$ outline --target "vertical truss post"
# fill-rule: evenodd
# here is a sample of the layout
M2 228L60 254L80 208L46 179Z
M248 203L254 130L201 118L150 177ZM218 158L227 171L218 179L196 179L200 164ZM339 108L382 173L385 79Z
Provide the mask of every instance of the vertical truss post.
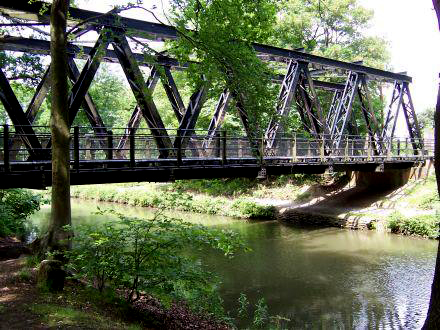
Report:
M162 120L152 99L151 93L146 86L145 82L138 64L134 57L126 38L121 32L117 33L112 42L116 55L123 69L136 99L149 128L154 138L158 148L160 158L167 158L173 146L165 128Z
M5 124L4 126L3 124L3 153L4 155L3 159L4 165L4 170L7 174L9 172L10 168L10 162L9 139L9 125Z
M208 128L208 132L202 144L202 148L205 152L206 156L209 156L208 151L214 137L222 126L227 109L230 102L231 94L229 90L225 89L220 96L215 108L215 110L209 126Z

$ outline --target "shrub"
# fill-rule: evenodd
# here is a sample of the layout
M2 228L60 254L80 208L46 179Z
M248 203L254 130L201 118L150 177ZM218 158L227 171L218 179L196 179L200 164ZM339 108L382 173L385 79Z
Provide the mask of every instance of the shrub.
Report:
M439 231L440 219L438 214L432 215L428 215L416 216L409 218L404 217L403 215L398 212L394 212L390 217L388 221L388 226L392 233L397 233L407 235L416 235L424 237L429 238L435 239L439 237Z
M18 189L10 189L8 190L0 190L0 237L13 235L23 238L28 234L31 228L26 220L28 216L38 210L40 206L40 196L35 195L26 190Z
M86 278L90 283L94 283L101 292L106 287L126 292L128 301L133 302L141 298L141 293L146 292L161 297L163 301L186 300L194 310L222 314L221 301L218 295L215 277L204 269L199 261L184 252L189 246L198 248L205 244L221 251L227 256L231 256L240 249L244 249L244 244L237 234L233 232L210 228L160 216L147 220L127 217L119 215L120 221L96 226L84 225L75 228L75 235L73 239L73 249L66 254L69 259L68 267L78 278Z
M232 208L236 210L241 214L246 217L251 218L273 218L275 214L275 206L257 204L256 202L244 199L238 199L232 204Z

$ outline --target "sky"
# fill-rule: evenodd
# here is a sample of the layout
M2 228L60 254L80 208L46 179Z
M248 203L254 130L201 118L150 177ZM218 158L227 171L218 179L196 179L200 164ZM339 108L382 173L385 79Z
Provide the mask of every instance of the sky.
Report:
M420 112L429 107L434 107L436 102L440 68L440 34L436 17L431 0L358 0L365 7L374 10L375 15L368 33L383 37L389 42L393 71L398 72L406 71L409 76L413 77L413 82L410 88L416 111Z
M434 9L431 0L358 0L361 5L374 11L374 17L366 34L375 35L385 38L388 42L391 55L391 64L394 72L405 72L414 79L410 87L416 111L421 112L430 107L435 107L440 68L440 34ZM93 1L81 0L79 5L93 10L105 12L111 9L116 0L107 0ZM146 20L155 20L145 12L140 14L132 10L123 15ZM167 0L151 0L144 3L150 8L155 4L160 12L163 4L167 8Z

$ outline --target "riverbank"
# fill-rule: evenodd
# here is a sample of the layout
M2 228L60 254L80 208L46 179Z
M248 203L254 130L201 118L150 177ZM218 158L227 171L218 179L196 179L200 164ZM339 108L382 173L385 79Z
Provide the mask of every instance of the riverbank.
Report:
M156 298L143 298L133 305L129 305L122 299L117 297L113 294L99 293L96 289L87 287L80 283L67 280L63 292L57 293L50 293L37 288L35 258L31 257L21 257L23 258L0 261L0 320L1 328L14 329L123 329L131 330L138 329L162 329L167 328L192 329L196 327L204 329L227 329L225 325L193 314L183 304L174 304L168 308L164 308Z
M83 186L72 187L72 197L161 209L220 215L251 219L277 219L295 224L325 227L329 226L356 229L372 229L408 235L415 235L430 238L438 238L438 221L437 213L440 209L440 203L437 196L436 184L434 175L416 181L412 181L397 190L378 191L356 186L349 176L340 176L335 179L323 176L290 175L259 181L255 179L196 180L157 184L151 183L136 183ZM404 209L404 214L398 213Z

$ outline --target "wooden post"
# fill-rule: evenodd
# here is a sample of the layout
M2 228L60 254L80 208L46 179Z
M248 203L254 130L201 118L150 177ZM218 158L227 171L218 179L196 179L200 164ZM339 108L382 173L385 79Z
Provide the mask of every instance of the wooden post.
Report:
M133 169L135 166L135 133L134 129L130 129L130 133L129 137L130 143L130 165Z
M5 124L4 126L3 124L3 139L4 165L4 170L5 172L9 172L10 170L10 162L9 139L9 125Z
M372 159L372 153L371 142L371 138L369 135L367 139L368 153L368 161L371 161Z
M181 132L179 128L177 131L176 141L177 155L177 166L181 166L182 164L182 148L181 143L182 141L181 136Z
M76 126L74 128L74 169L76 169L76 171L80 171L79 170L80 164L79 166L80 161L79 138L79 128L80 127Z
M293 162L297 162L297 143L296 132L294 135L293 141L292 152L292 156Z
M220 158L221 156L221 139L220 134L218 131L215 136L215 156L216 158ZM208 152L207 152L207 154L213 154Z
M325 157L324 150L325 149L324 146L324 137L323 137L320 142L320 152L321 162L323 162Z
M113 134L111 130L110 130L106 133L108 134L107 139L107 149L108 147L107 154L107 158L108 160L112 160L113 158Z
M221 133L222 137L221 136L222 144L222 150L221 154L222 158L222 165L226 165L227 163L227 137L226 132L224 129Z
M347 163L348 160L348 149L349 151L348 144L348 137L345 137L345 147L344 154L344 158Z

